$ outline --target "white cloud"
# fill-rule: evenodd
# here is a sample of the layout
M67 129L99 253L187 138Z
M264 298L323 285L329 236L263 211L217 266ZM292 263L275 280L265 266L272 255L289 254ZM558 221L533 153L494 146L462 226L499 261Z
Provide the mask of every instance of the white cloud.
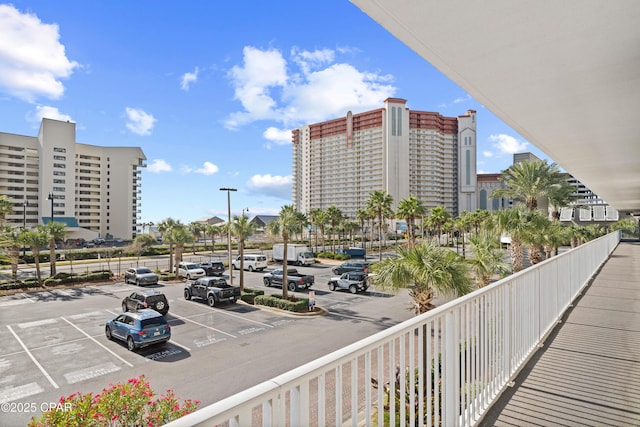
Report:
M269 174L264 175L254 175L247 183L247 187L254 192L282 199L289 200L291 199L292 190L291 186L292 178L291 176L273 176Z
M489 136L489 140L495 144L493 144L502 154L513 154L521 152L526 151L529 143L525 141L520 141L513 137L509 135L503 134L495 134Z
M493 152L489 151L483 151L482 154L485 157L490 158L488 157L493 157Z
M0 4L0 26L2 33L0 40L0 89L28 102L34 102L37 97L42 96L52 99L59 99L64 94L64 86L59 79L68 78L79 64L66 58L65 46L60 43L59 27L55 24L43 24L35 14L22 13L11 4Z
M263 136L265 139L278 145L286 145L291 144L292 138L292 130L287 130L279 129L275 127L269 127L264 131Z
M212 163L207 161L208 162L204 162L203 167L195 170L196 173L207 175L212 175L218 172L219 170L218 166Z
M126 127L132 132L139 135L150 135L152 129L154 125L157 120L151 115L140 109L138 109L127 107L126 110L127 120Z
M151 164L148 165L147 168L150 172L155 173L168 172L172 171L172 169L171 165L164 160L162 159L154 159Z
M344 115L349 111L358 112L380 107L385 99L395 95L396 88L390 84L394 77L372 72L363 72L348 64L336 61L336 51L325 49L310 51L305 51L295 48L291 50L292 59L288 62L279 50L272 49L263 51L247 45L244 49L244 60L241 66L234 66L230 72L229 76L235 89L235 98L241 102L243 110L231 114L225 122L225 126L232 129L257 120L273 120L281 123L286 127L295 127L302 123L316 122ZM343 50L337 53L347 52Z
M185 91L189 90L191 84L197 82L199 72L199 68L197 67L196 67L193 73L188 72L182 75L181 80L181 89Z
M74 122L74 120L69 115L61 113L58 108L50 106L38 105L33 112L27 115L27 120L35 124L39 124L43 118L46 118L63 121Z

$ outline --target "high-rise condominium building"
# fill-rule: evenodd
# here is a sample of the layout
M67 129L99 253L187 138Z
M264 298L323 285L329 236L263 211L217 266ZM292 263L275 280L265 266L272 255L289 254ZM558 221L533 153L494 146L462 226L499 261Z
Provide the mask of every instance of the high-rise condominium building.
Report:
M348 218L355 219L357 210L364 208L371 192L378 190L385 191L393 197L394 211L399 201L414 194L428 210L441 205L455 217L463 210L474 211L477 205L476 186L476 111L470 110L458 117L446 117L434 112L414 111L407 108L405 99L388 98L383 108L357 114L347 113L346 117L304 126L293 131L293 203L299 211L307 213L314 208L325 209L333 205L339 208Z
M67 224L67 238L92 238L97 237L130 239L135 237L140 220L141 198L141 168L146 167L146 158L140 147L102 147L76 143L76 124L43 118L37 138L0 132L0 193L9 197L14 203L14 211L6 217L8 224L30 228L52 220Z

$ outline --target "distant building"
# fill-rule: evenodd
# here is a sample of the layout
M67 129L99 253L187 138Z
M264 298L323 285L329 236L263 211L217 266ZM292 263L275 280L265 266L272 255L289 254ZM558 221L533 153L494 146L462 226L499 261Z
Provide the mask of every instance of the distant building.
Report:
M214 217L207 217L201 218L193 222L201 223L202 224L217 225L221 225L225 223L226 221L216 216L212 216Z
M279 219L279 215L257 215L248 222L255 224L257 233L266 233L266 226L270 223L274 221Z
M394 211L399 201L414 194L427 209L441 206L455 217L462 211L473 211L477 208L476 179L476 112L471 110L457 117L444 117L438 113L412 110L407 108L405 99L388 98L382 108L357 114L347 113L345 117L303 126L293 131L293 203L297 210L307 214L313 208L325 209L334 205L353 221L359 208L363 210L371 192L382 189L392 196Z
M51 220L67 223L67 237L90 239L97 237L131 239L137 235L141 216L141 168L146 167L146 158L140 147L100 147L76 142L76 124L44 118L37 137L0 133L0 193L9 197L14 202L14 211L6 217L9 224L31 228Z

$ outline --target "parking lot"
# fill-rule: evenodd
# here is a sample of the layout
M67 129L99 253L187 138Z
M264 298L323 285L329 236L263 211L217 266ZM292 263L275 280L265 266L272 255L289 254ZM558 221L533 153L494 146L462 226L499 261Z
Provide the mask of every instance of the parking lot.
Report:
M386 301L397 300L393 295L372 291L360 294L328 291L326 283L331 274L329 269L308 268L316 277L315 292L317 305L328 311L324 316L298 316L240 303L210 307L203 301L187 301L182 297L183 283L161 283L155 288L166 294L171 308L166 316L172 328L172 339L166 345L150 346L131 353L122 342L106 340L104 332L105 321L122 312L121 305L122 298L140 288L122 283L95 285L72 289L58 289L0 298L1 327L0 332L0 402L3 408L0 418L1 425L23 425L35 414L27 413L6 413L5 409L19 410L18 402L30 402L30 408L40 409L61 396L99 385L98 391L111 382L142 373L151 376L156 372L163 372L162 381L172 387L191 391L188 377L184 376L183 368L196 361L210 359L213 354L220 365L232 365L240 359L246 358L248 364L261 360L260 351L277 354L284 342L289 346L308 338L307 331L317 334L357 322L359 332L331 332L336 344L321 343L318 347L308 346L297 352L301 357L290 360L292 367L318 356L309 349L319 354L353 341L357 336L388 327L411 316L407 311L394 309L393 316L379 316L374 308L367 308L368 302L393 307ZM281 293L280 289L262 287L262 273L245 273L246 286L264 289L268 293ZM276 364L261 370L259 377L247 378L246 384L277 374L283 369ZM232 391L219 390L217 394L208 389L207 398L189 393L184 397L215 401ZM255 348L255 353L238 355L240 349ZM240 273L236 271L233 277L237 285ZM307 291L295 293L306 297ZM249 386L238 383L237 388Z

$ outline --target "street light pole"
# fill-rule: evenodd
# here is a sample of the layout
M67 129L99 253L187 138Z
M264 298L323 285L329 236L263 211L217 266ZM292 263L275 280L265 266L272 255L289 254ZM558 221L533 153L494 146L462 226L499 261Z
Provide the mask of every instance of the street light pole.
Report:
M54 219L54 196L52 192L51 191L48 195L48 200L52 201L51 202L51 213L50 222L53 223Z
M230 285L233 285L233 270L232 266L231 243L231 226L230 228L231 220L230 197L230 192L238 190L234 188L224 187L226 188L220 188L220 191L227 191L228 205L228 216L227 227L228 231L227 235L228 243L228 264L230 281Z

